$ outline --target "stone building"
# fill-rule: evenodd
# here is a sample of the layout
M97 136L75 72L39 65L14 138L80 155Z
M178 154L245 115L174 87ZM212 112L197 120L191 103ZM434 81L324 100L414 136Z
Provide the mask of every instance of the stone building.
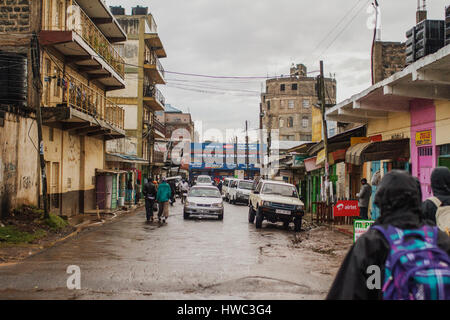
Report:
M374 83L377 83L383 80L388 78L395 73L400 71L404 69L406 65L406 44L398 42L376 41L374 45L373 59L374 71Z
M316 78L308 76L307 68L303 64L299 64L291 67L290 76L278 78L270 79L266 81L266 91L262 94L263 124L264 129L279 129L279 136L281 141L313 141L313 111L316 107L314 105L318 104L318 100L316 90ZM325 78L327 104L334 104L336 101L336 82L334 78Z

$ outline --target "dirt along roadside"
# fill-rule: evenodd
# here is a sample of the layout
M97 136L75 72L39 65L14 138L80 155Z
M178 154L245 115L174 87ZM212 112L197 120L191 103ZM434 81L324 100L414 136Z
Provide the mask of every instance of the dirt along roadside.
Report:
M79 234L83 230L90 227L100 226L109 221L111 221L125 213L132 213L141 208L139 206L130 210L126 210L118 211L113 214L101 214L99 220L97 216L89 216L81 215L84 219L69 219L51 214L49 219L44 219L43 214L43 210L29 206L24 206L19 209L12 211L10 215L0 220L0 266L14 264Z

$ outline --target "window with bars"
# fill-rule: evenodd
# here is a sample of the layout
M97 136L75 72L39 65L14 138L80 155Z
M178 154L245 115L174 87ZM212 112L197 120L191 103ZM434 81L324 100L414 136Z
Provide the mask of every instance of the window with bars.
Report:
M433 154L433 148L431 147L422 147L418 149L419 156L432 156Z

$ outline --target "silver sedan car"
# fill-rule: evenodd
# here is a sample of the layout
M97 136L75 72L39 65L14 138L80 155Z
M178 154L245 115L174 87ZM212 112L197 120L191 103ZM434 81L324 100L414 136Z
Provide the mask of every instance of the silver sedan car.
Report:
M192 187L189 192L184 206L184 219L187 219L193 216L206 217L216 217L220 220L223 220L224 210L222 195L221 194L217 187L211 186L202 185Z

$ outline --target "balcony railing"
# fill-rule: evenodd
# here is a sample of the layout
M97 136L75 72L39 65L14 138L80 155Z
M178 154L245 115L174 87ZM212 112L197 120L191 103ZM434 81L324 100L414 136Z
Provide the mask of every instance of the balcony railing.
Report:
M145 86L144 87L144 97L154 98L158 101L164 106L165 106L165 98L160 91L156 87L149 85Z
M151 14L150 17L150 21L149 32L152 33L157 33L157 25L155 21L153 16Z
M106 122L110 125L122 130L124 129L124 110L120 107L105 97L103 93L94 90L74 78L69 76L60 80L63 92L62 103L74 108L95 118ZM47 95L47 90L51 90L51 86L46 86L44 90L44 96ZM51 104L59 104L59 100L58 102Z
M166 129L164 125L160 122L157 119L156 121L156 117L154 117L153 122L153 128L158 131L162 133L164 136L166 133Z
M165 71L162 65L159 60L159 59L155 53L155 52L148 50L146 50L145 55L145 63L147 63L151 65L156 65L157 70L160 72L163 78L165 77Z
M125 74L125 61L106 38L103 34L81 8L74 3L64 25L52 26L44 26L44 30L53 31L73 31L83 38L96 53L102 58L123 78Z
M164 153L159 151L154 151L153 156L152 162L155 163L164 163Z

